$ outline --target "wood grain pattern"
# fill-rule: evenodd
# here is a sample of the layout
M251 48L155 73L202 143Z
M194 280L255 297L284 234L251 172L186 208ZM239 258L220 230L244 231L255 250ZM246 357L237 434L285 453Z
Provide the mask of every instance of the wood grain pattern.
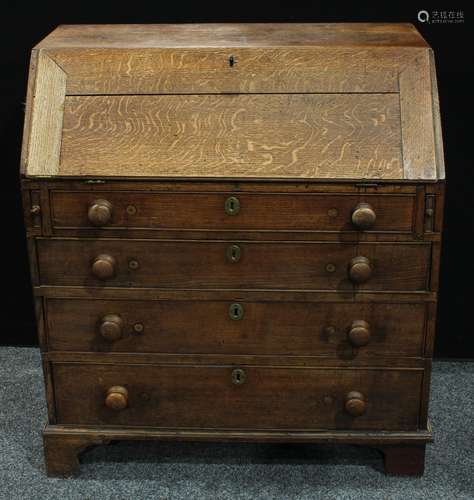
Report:
M50 55L68 74L67 95L116 94L137 94L280 93L310 92L314 93L345 92L398 92L398 74L414 56L414 49L347 47L329 48L321 47L261 48L236 48L228 49L210 48L176 49L167 47L158 49L138 49L128 48L47 50ZM232 66L228 63L231 55L234 62Z
M30 115L31 126L26 155L26 170L28 175L49 176L57 173L60 152L63 115L63 107L65 94L66 76L60 67L44 52L40 51L38 55L34 96L29 105L32 109L27 111L27 120ZM28 130L27 125L24 130Z
M267 243L240 241L219 242L205 241L172 241L96 240L38 239L37 244L38 259L41 271L40 282L44 285L78 286L145 287L189 289L241 289L324 290L353 291L354 286L348 277L348 266L351 259L357 255L364 255L369 258L374 269L372 278L366 283L355 287L360 290L424 291L428 289L430 244L407 244L362 243L356 244L326 243ZM117 263L115 276L105 282L97 279L91 273L92 263L96 257L103 254L110 255ZM229 262L225 255L231 244L238 244L241 250L240 262ZM138 268L130 270L129 263L132 259L138 261Z
M403 178L399 127L400 115L398 97L393 95L299 95L149 96L67 97L65 106L60 175L101 175L205 177L350 178Z
M90 47L124 48L131 47L137 48L166 47L240 47L249 46L253 47L317 46L421 46L427 46L426 42L412 24L404 23L231 23L187 23L185 24L141 24L61 25L40 42L37 47L46 48L65 47L69 48Z
M425 304L400 304L314 303L225 301L171 301L69 300L47 299L48 326L48 349L57 351L110 352L136 352L241 354L296 355L314 356L329 355L349 359L374 356L384 353L389 356L421 356L423 352L426 308ZM368 346L355 350L348 340L348 332L354 319L366 320L370 326L371 336ZM100 335L99 326L102 318L109 314L119 315L123 323L122 339L113 342L107 341ZM233 320L229 315L229 308L237 302L244 310L242 320ZM143 331L138 333L133 330L136 323L143 325Z
M211 366L111 365L73 365L65 363L53 363L58 423L81 425L110 425L148 426L169 428L260 429L325 429L412 430L417 429L422 370L373 370L281 368L245 366L246 380L242 385L233 385L231 376L235 366ZM105 392L114 385L126 386L129 396L129 405L124 411L112 411L104 405ZM344 401L347 393L353 390L361 391L367 397L367 411L365 415L355 418L344 412ZM399 393L404 393L403 406L399 402Z
M97 365L125 365L129 364L178 366L183 365L203 366L214 365L238 366L243 365L296 368L315 368L319 369L326 368L334 369L343 368L350 368L356 371L371 369L393 370L397 369L410 370L424 370L426 366L425 358L413 357L396 357L384 355L378 355L375 359L359 358L345 359L341 357L329 356L250 355L226 354L177 354L118 352L119 351L105 353L100 352L49 351L42 356L47 361L53 363L73 363Z
M411 303L416 302L427 303L436 302L436 293L429 291L414 294L410 291L400 292L355 291L351 290L346 291L330 290L317 291L289 290L253 290L245 291L219 290L218 292L210 290L188 290L149 288L121 288L97 286L93 287L61 286L62 287L43 285L34 287L35 295L41 297L67 299L94 299L113 300L117 299L130 300L218 300L227 300L232 302L242 300L260 302L283 302L287 301L308 303L321 302L333 302L337 300L347 303L353 302L360 303L372 302L377 303L391 302L398 303Z
M25 107L25 114L23 128L22 145L20 163L20 175L23 176L26 174L27 166L28 149L29 145L32 121L31 119L32 109L33 108L32 104L34 96L36 83L36 73L38 54L38 49L33 49L31 53L28 76L27 91Z
M431 74L429 56L427 50L418 54L407 67L399 75L400 94L401 128L403 148L404 179L437 179L437 164L433 109Z
M358 231L351 221L351 213L361 200L369 203L376 213L376 222L370 231L386 231L411 232L414 222L414 205L415 197L411 195L395 195L394 196L334 194L329 195L264 193L253 194L233 192L211 193L181 193L175 192L161 193L146 193L138 191L105 191L73 192L55 191L51 192L52 222L54 229L67 228L93 228L88 216L89 206L99 199L108 201L112 207L112 219L97 231L108 229L142 228L151 229L218 230L268 231L272 230L303 231ZM240 212L234 216L230 216L224 211L225 202L230 196L237 197L240 204ZM130 213L130 205L135 209Z
M441 180L445 179L445 169L444 152L442 130L440 114L440 107L436 73L434 53L431 48L429 51L431 82L432 90L431 94L433 103L433 114L434 134L436 150L435 148L437 168L437 177Z

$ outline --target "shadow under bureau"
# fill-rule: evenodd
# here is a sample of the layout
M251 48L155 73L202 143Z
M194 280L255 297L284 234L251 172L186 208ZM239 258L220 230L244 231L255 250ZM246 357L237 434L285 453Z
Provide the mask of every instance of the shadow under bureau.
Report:
M371 445L383 450L388 474L422 474L425 446L431 439L428 411L431 362L435 327L444 191L444 167L433 53L411 25L345 24L213 24L209 25L60 26L32 51L21 168L23 201L48 406L44 439L47 470L50 475L69 475L78 468L78 453L87 447L119 439L223 440L301 442L334 442Z

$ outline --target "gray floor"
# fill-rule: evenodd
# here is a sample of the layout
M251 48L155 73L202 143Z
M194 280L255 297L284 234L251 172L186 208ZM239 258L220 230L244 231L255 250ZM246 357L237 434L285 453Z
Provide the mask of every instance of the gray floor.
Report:
M453 363L435 362L432 391L431 417L436 443L428 447L424 478L401 478L387 477L382 474L382 458L377 451L363 448L335 446L177 443L120 443L95 448L83 454L80 478L70 480L50 479L45 477L40 431L46 418L39 353L36 348L0 348L0 499L137 499L141 498L284 499L358 499L365 498L396 499L474 499L474 362Z

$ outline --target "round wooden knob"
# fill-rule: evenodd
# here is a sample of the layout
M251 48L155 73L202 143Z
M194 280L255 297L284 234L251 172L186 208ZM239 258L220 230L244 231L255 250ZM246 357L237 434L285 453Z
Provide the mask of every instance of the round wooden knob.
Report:
M97 278L101 280L106 280L114 277L115 273L116 265L116 260L112 256L105 254L101 254L95 258L92 264L92 274Z
M355 208L352 213L352 222L358 229L365 230L371 228L375 224L376 218L376 214L373 208L367 203L359 203Z
M105 405L109 408L115 410L121 410L125 409L128 405L128 391L125 387L121 386L113 386L108 389L107 394L105 400Z
M100 333L103 338L108 341L114 341L118 340L122 337L123 331L123 322L120 316L114 314L110 314L105 316L101 319L100 328Z
M112 205L109 201L102 199L98 199L91 203L88 210L88 218L91 223L95 226L103 226L110 222L112 215Z
M349 276L352 282L357 283L364 283L369 280L372 274L372 268L369 260L365 257L361 256L357 256L352 259L349 266Z
M362 320L354 320L348 333L348 337L353 346L359 347L367 345L370 339L370 330L369 325L366 321Z
M352 391L347 394L346 398L345 407L346 412L355 417L360 416L364 414L366 410L366 403L363 394L356 391Z

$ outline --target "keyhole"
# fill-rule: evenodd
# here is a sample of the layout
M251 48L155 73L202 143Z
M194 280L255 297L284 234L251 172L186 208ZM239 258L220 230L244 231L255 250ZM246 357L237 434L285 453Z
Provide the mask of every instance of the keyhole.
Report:
M235 63L235 59L233 55L232 54L229 58L229 66L232 67L233 67Z
M233 196L229 197L225 200L225 212L229 215L233 216L237 215L240 211L240 202L238 198Z
M227 258L230 262L235 263L239 261L241 257L241 250L239 246L237 245L230 245L227 249L226 253L227 257Z
M235 303L230 305L229 310L229 315L231 319L235 321L243 319L244 311L242 304Z
M240 385L244 383L246 379L246 374L244 370L240 369L236 369L232 371L232 382L236 385Z

